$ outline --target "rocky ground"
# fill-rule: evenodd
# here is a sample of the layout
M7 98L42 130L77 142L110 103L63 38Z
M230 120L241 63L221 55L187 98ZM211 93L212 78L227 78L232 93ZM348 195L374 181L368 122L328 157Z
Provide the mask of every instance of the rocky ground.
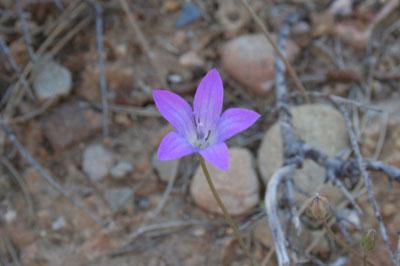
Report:
M225 174L209 167L216 186L229 211L235 218L254 256L261 265L276 265L274 246L264 213L264 195L269 179L282 163L283 154L275 104L274 51L241 1L185 1L181 0L119 1L80 1L54 0L40 1L0 1L0 106L1 122L14 132L17 139L36 162L28 161L4 130L0 132L1 161L0 190L0 265L250 265L213 199L196 158L191 156L175 161L159 162L154 154L161 139L170 129L155 109L151 94L152 88L169 88L191 102L199 80L211 68L217 68L223 77L225 89L224 108L235 106L250 108L262 114L262 118L250 129L229 141L232 168ZM305 11L304 18L293 27L286 49L287 58L296 70L311 99L308 103L287 77L294 128L299 137L333 156L351 156L347 129L342 114L326 99L326 95L336 95L351 100L352 120L364 157L382 160L400 168L400 96L398 91L400 55L399 0L377 1L328 0L314 1L271 1L251 0L250 4L276 39L285 18L294 11ZM331 205L352 222L345 226L356 250L364 231L378 228L361 180L351 190L365 214L360 218L336 187L323 181L323 169L312 162L306 162L294 177L296 189L296 206L300 208L306 200L317 192L326 197ZM303 217L303 232L298 236L292 227L286 230L299 254L291 254L300 265L315 265L302 255L306 252L327 265L346 253L319 228ZM397 211L400 201L400 186L378 173L373 173L374 188L393 246L397 245L397 233L400 229L400 215ZM381 265L390 265L381 239L377 236L377 246L368 257ZM57 190L46 181L44 171L61 186ZM360 261L350 254L348 265L357 265ZM340 236L344 233L334 226L333 231ZM103 225L97 224L90 215L98 218ZM71 198L85 210L70 203ZM46 170L37 171L38 164ZM105 99L109 104L103 109Z

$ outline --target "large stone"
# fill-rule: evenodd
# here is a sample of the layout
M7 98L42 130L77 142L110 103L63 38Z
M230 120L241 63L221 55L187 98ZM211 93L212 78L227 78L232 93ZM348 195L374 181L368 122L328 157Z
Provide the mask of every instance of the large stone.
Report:
M226 172L221 172L212 166L207 164L211 177L215 185L216 189L225 205L228 211L232 215L240 215L246 213L259 203L259 182L252 163L252 156L248 150L240 148L233 148L229 150L231 158L230 169ZM206 210L214 213L223 214L216 202L211 192L202 170L199 166L191 182L190 191L193 198L197 205Z
M251 34L237 37L225 44L222 49L222 64L227 73L244 86L250 91L257 94L265 94L270 92L274 84L274 52L273 48L262 34ZM299 51L299 49L296 44L291 41L288 41L286 51L288 60L291 61L295 58Z
M35 66L33 78L33 87L35 91L36 96L41 100L53 99L62 96L69 94L71 90L72 86L72 76L69 70L63 66L55 62L49 60L45 60Z
M75 144L87 138L101 128L101 115L85 105L77 103L67 103L54 110L50 115L45 118L43 122L44 132L45 135L49 141L53 149L57 151L61 151L73 144Z
M348 148L348 143L347 132L344 120L341 114L331 106L319 104L312 104L295 107L291 109L293 117L293 124L296 134L307 143L320 149L330 156L335 156L340 152ZM279 124L275 123L268 131L265 135L258 153L258 166L262 176L263 181L267 184L273 174L282 166L283 160L283 150ZM321 194L331 200L338 201L343 195L337 188L330 184L323 184L324 178L324 169L312 161L308 160L304 162L302 169L297 170L294 179L297 186L306 192L313 194L319 189ZM298 192L299 200L303 199Z
M94 145L88 146L85 150L83 154L83 163L82 163L84 171L92 181L99 181L108 175L113 165L114 161L114 157L111 152L101 145L96 144Z

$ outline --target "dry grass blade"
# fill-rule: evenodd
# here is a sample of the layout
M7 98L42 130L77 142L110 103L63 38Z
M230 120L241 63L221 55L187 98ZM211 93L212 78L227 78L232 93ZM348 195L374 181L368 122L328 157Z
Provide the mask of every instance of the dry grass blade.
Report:
M165 80L163 77L162 72L159 65L155 60L155 55L151 49L149 44L145 36L141 30L135 17L130 11L128 4L126 0L120 0L120 4L128 18L129 22L129 25L132 30L137 38L141 46L141 47L145 52L157 75L160 85L164 87L166 86Z
M35 214L34 212L34 208L33 201L30 194L26 183L24 179L19 173L15 167L13 166L9 160L4 157L0 159L1 162L4 166L10 173L16 181L17 183L20 187L23 195L28 206L28 211L30 219L32 220Z
M109 118L108 97L107 82L105 72L104 59L105 55L104 53L103 20L103 8L98 2L94 2L94 5L96 13L96 47L98 59L99 78L99 82L102 104L102 131L103 137L108 137L109 133Z
M260 18L246 0L241 0L243 4L249 12L257 24L261 29L267 39L273 48L278 57L282 60L285 65L287 69L289 74L293 80L297 88L302 94L308 103L310 102L308 95L306 92L306 90L302 84L296 72L290 63L286 58L282 51L280 51L280 50L266 27Z
M84 11L87 5L86 3L81 3L74 7L79 2L74 2L76 3L70 4L75 8L71 9L66 9L61 16L65 19L60 20L59 24L55 27L45 40L40 46L36 52L37 56L43 54L54 41L62 32L63 30L67 29L76 17ZM3 113L3 119L6 121L10 119L14 115L16 107L21 100L24 95L25 90L21 90L20 84L24 84L24 79L26 81L34 66L32 62L29 62L25 67L22 72L19 76L12 94L10 97ZM65 15L63 14L68 13Z

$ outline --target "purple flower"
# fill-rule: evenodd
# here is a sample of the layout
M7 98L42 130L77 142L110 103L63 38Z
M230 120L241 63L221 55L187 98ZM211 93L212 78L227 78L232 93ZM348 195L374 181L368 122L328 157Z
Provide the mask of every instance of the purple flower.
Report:
M206 161L222 171L227 171L229 167L229 154L227 145L223 142L250 127L260 116L258 113L251 110L240 108L228 108L221 116L223 101L223 85L222 80L217 70L211 69L201 81L198 87L194 98L193 109L190 106L183 98L167 90L153 90L153 97L156 105L159 111L166 120L172 125L175 130L167 134L161 141L158 151L158 160L173 160L194 153L199 153Z

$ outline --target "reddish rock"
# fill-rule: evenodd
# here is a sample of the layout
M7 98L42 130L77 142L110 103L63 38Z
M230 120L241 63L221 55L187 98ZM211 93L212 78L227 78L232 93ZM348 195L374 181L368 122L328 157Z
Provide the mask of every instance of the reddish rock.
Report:
M226 172L222 172L207 163L208 169L217 191L225 205L229 213L233 215L241 215L246 213L256 206L259 202L259 182L252 163L252 157L250 153L247 149L237 148L233 148L229 150L231 163L230 169ZM222 212L215 200L211 192L202 170L199 166L192 180L190 190L192 196L197 205L206 210L215 213L222 214Z
M56 151L61 151L73 144L75 144L87 138L92 135L101 128L101 115L88 107L88 106L77 103L67 103L55 110L52 114L45 118L43 122L44 132L52 147Z
M364 30L359 27L357 27L355 22L343 22L335 25L333 31L334 35L339 39L353 48L357 50L361 50L364 49L368 42L370 35L368 31Z
M252 92L258 94L265 94L271 91L274 84L274 50L264 35L260 34L251 34L238 37L225 44L222 50L222 63L224 68L227 73L243 85L247 89ZM295 43L291 41L288 41L286 51L288 60L292 62L300 50Z

